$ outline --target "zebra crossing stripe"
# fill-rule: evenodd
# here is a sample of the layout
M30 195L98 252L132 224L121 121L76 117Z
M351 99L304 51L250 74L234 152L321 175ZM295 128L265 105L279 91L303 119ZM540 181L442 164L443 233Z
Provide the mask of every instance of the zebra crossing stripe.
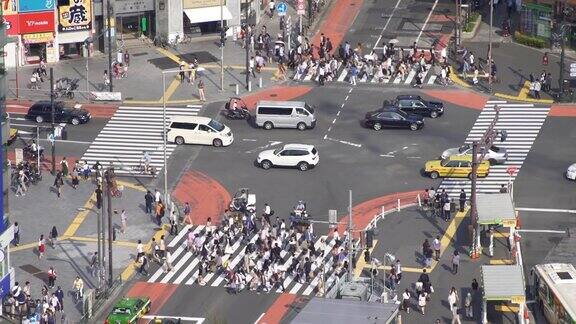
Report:
M500 109L498 122L494 128L507 131L507 138L505 142L498 142L493 144L507 149L509 159L502 165L491 165L489 175L484 178L479 178L477 183L478 193L498 193L502 184L506 185L510 181L514 181L522 166L547 117L550 107L536 107L532 104L516 104L503 101L488 101L483 109L466 139L466 143L481 139L485 132L492 123L495 113L494 107L497 105ZM466 179L446 178L441 182L440 189L445 189L450 196L457 197L461 189L470 192L470 181ZM507 172L507 168L516 167L518 171L511 177Z
M344 68L340 74L337 80L339 82L343 82L346 76L347 76L348 70L347 68Z
M139 166L143 157L143 151L149 152L151 159L151 165L160 170L163 166L163 137L162 132L165 112L167 117L166 125L168 125L172 116L197 116L202 108L202 105L188 105L184 107L154 107L120 106L83 155L82 159L91 165L97 161L114 163L117 174L133 173L132 168ZM177 145L168 144L166 148L167 154L171 155Z
M411 69L405 81L404 80L404 84L411 84L412 81L416 74L416 70L415 69Z
M432 74L428 80L427 84L430 85L436 84L435 83L437 76L438 75Z

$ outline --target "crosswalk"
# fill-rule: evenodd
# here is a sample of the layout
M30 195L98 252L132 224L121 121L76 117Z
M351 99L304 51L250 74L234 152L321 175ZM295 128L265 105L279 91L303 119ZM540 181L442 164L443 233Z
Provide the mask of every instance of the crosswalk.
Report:
M162 135L163 107L145 107L121 106L95 139L81 158L92 166L97 160L106 167L111 161L115 168L115 172L121 174L134 173L134 169L138 167L145 151L149 152L151 159L150 165L159 170L163 167L163 139ZM166 107L167 125L171 116L193 116L198 115L202 107L201 105L189 105L185 107ZM176 144L166 144L167 159L175 149Z
M369 75L366 73L360 73L357 79L357 83L374 84L380 84L385 85L389 84L400 85L411 85L415 83L416 69L412 68L403 78L400 76L394 76L390 77L386 76L380 78L374 75ZM343 66L341 62L338 65L337 71L334 74L333 82L344 83L349 83L350 81L349 69ZM319 78L318 75L308 68L304 73L297 73L292 77L294 81L307 82L318 82ZM435 72L435 68L431 68L431 64L427 64L422 81L422 85L432 85L436 84L438 76Z
M499 119L494 129L507 131L507 139L503 142L497 142L496 145L507 149L508 155L507 161L501 165L491 165L489 175L485 178L479 178L477 184L478 193L498 193L502 184L507 185L510 181L514 181L534 143L547 116L550 108L531 104L509 103L505 101L488 101L480 114L467 138L466 143L480 140L494 118L496 113L494 109L496 105L500 107ZM452 197L458 196L461 189L464 189L469 195L470 191L470 181L457 178L447 178L442 181L440 188L445 190ZM508 172L509 168L515 168L516 172L511 176Z
M161 267L153 273L147 282L168 283L182 285L196 285L199 273L200 258L186 250L186 237L190 228L194 234L204 231L205 225L192 226L188 225L167 245L172 252L172 270L167 272ZM336 241L330 237L323 236L318 238L314 244L316 250L321 252L312 265L314 277L306 282L299 282L289 275L285 276L283 283L286 292L291 294L306 295L315 294L322 282L326 291L340 280L342 274L335 273L331 251ZM241 267L247 254L246 248L248 243L237 241L230 246L226 247L222 262L228 262L232 270ZM225 274L209 273L203 279L204 286L223 287L227 285ZM283 249L280 255L282 259L280 268L284 271L291 265L293 260L300 257L301 250L293 254ZM258 235L252 234L248 242L252 243L256 242ZM281 288L274 288L271 292L282 292ZM247 282L250 282L250 275L247 275Z

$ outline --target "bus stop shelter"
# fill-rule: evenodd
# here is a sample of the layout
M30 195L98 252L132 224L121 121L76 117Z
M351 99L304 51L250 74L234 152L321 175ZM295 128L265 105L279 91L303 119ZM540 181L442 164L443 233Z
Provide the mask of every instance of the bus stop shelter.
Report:
M510 246L513 246L513 241L514 230L516 226L516 213L512 197L509 193L498 193L496 194L477 194L476 198L477 204L478 225L484 226L499 225L509 228L510 232ZM480 231L477 231L477 246L480 246Z
M492 301L507 302L519 305L518 312L519 323L523 323L523 316L526 299L525 294L524 277L523 268L519 265L483 265L481 269L481 276L483 292L483 323L487 323L487 302Z

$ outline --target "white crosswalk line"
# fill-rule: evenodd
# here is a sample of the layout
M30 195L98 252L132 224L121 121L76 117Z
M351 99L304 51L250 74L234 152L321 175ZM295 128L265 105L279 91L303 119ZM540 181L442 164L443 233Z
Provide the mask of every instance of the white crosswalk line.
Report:
M159 107L120 106L83 155L82 159L91 165L97 161L113 162L117 168L116 173L130 173L132 167L138 167L143 156L143 151L149 151L151 159L151 165L156 167L158 171L163 168L163 157L162 153L163 139L162 131L164 107ZM167 125L171 116L197 116L202 109L202 105L189 105L185 107L166 107ZM170 156L176 146L174 144L167 144L167 152Z
M438 76L434 74L430 76L427 82L427 85L431 85L435 84L435 82L437 77Z
M343 82L346 76L347 76L348 70L347 68L344 68L340 74L337 80L339 82Z
M504 101L488 101L468 135L465 142L470 143L475 140L480 140L486 130L490 126L495 115L494 105L500 106L499 118L495 129L507 131L508 135L505 142L496 142L495 145L506 148L508 153L508 160L502 165L495 165L490 167L489 175L485 178L478 179L477 189L479 193L498 193L502 184L507 185L509 181L514 181L522 166L547 117L550 107L537 107L533 104L517 104ZM470 192L470 181L465 179L447 178L441 182L440 189L446 189L450 196L457 197L461 189ZM511 166L517 167L517 172L511 177L506 170Z
M416 70L415 69L411 69L409 73L404 82L404 84L411 84L412 81L416 74Z
M200 261L201 260L197 257L193 259L193 260L182 272L173 282L173 284L179 284L193 271Z
M402 80L402 79L400 75L396 75L398 76L394 79L393 83L396 84L400 84Z

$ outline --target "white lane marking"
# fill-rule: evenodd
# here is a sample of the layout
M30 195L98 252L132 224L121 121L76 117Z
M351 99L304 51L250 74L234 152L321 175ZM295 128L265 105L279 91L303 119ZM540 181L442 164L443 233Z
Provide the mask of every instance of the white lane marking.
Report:
M266 313L262 313L257 319L254 323L254 324L258 324L258 323L262 318L265 314Z
M565 234L566 232L567 231L557 230L545 230L527 229L518 229L517 232L528 233L541 233L560 234Z
M341 112L342 111L338 111L336 116L339 117L339 116Z
M246 141L255 142L258 140L256 139L242 139L242 141Z
M336 124L335 123L337 119L335 117L332 122L332 124Z
M428 23L430 18L436 7L438 3L438 0L435 0L435 1L424 23L424 24L421 29L415 42L417 45L418 43L420 38L425 28Z
M205 322L205 318L199 317L187 317L179 316L149 315L143 315L142 318L145 319L149 320L160 319L179 320L183 322L193 322L197 324L201 324Z
M528 211L539 212L558 213L563 213L576 214L576 210L562 209L539 208L529 208L525 207L525 208L520 207L515 209L518 211Z
M393 16L401 1L402 0L398 0L392 11L389 16L375 44L373 50L376 50L376 45L377 47L379 43L384 33L384 32L387 28Z
M259 150L263 150L268 148L282 143L283 142L277 141L271 141L267 144L262 146L260 146L256 148L251 150L245 151L245 153L253 153Z

